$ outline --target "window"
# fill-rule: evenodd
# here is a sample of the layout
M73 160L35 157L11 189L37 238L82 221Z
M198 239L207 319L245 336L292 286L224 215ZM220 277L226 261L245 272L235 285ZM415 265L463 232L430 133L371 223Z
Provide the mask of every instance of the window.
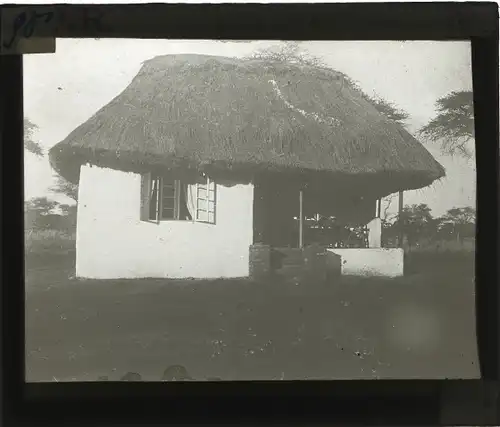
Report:
M216 183L208 177L202 177L195 183L186 183L179 180L173 180L161 176L148 173L141 176L141 220L146 221L153 221L157 222L169 220L182 220L215 223L216 197Z

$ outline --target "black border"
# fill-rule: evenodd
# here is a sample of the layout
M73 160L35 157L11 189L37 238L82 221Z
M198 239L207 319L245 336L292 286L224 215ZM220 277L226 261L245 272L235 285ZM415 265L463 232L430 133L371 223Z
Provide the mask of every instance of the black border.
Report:
M22 207L23 199L22 137L23 133L22 58L18 56L0 57L2 124L3 257L2 279L3 372L3 412L6 423L29 421L31 425L45 421L67 423L71 421L128 421L144 423L150 421L206 423L210 422L297 423L367 422L371 424L438 424L440 394L445 381L364 381L245 383L180 383L160 384L104 383L82 384L24 384L24 311ZM139 38L349 40L472 40L474 97L476 119L478 203L477 252L477 319L482 379L499 380L498 325L498 254L497 250L499 129L498 122L498 9L497 3L469 3L290 4L134 5L56 5L59 24L52 35L59 37L118 37ZM472 386L479 381L447 381L448 386L468 384Z
M261 39L266 40L284 39L307 40L407 40L465 40L471 37L491 37L498 23L497 5L493 2L450 3L446 2L418 3L371 3L261 4L178 4L56 5L59 26L49 34L58 37L89 38L93 37L132 38L211 39ZM39 35L47 34L41 27Z

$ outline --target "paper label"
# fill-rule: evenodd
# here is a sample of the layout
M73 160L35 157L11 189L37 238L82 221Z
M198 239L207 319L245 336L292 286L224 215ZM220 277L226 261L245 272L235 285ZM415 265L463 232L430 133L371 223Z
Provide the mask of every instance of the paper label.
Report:
M56 13L54 8L47 8L46 6L42 8L33 6L29 7L14 7L3 7L1 11L2 28L1 37L0 51L1 55L16 54L47 53L55 53L55 37L46 37L46 34L52 32L56 24ZM45 35L40 37L39 34L41 29Z

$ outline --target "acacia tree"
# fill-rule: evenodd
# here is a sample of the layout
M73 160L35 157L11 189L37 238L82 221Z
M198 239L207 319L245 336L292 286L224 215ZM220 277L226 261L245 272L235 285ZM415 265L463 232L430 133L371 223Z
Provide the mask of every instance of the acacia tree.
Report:
M436 103L437 115L426 125L419 130L419 134L433 143L439 143L443 154L454 156L458 154L462 157L468 160L472 158L472 152L470 148L470 142L474 140L475 135L474 130L474 118L473 95L472 91L454 91L437 100Z

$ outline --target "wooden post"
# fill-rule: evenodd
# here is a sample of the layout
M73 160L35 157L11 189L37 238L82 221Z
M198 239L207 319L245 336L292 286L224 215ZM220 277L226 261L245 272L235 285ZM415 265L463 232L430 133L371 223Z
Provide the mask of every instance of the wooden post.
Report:
M381 218L381 203L382 199L377 199L377 218Z
M398 214L399 230L398 243L398 247L402 248L403 246L404 229L404 225L401 216L402 218L403 206L403 191L399 191L399 199Z
M303 205L303 190L301 189L299 193L299 248L303 249L303 238L304 226Z

